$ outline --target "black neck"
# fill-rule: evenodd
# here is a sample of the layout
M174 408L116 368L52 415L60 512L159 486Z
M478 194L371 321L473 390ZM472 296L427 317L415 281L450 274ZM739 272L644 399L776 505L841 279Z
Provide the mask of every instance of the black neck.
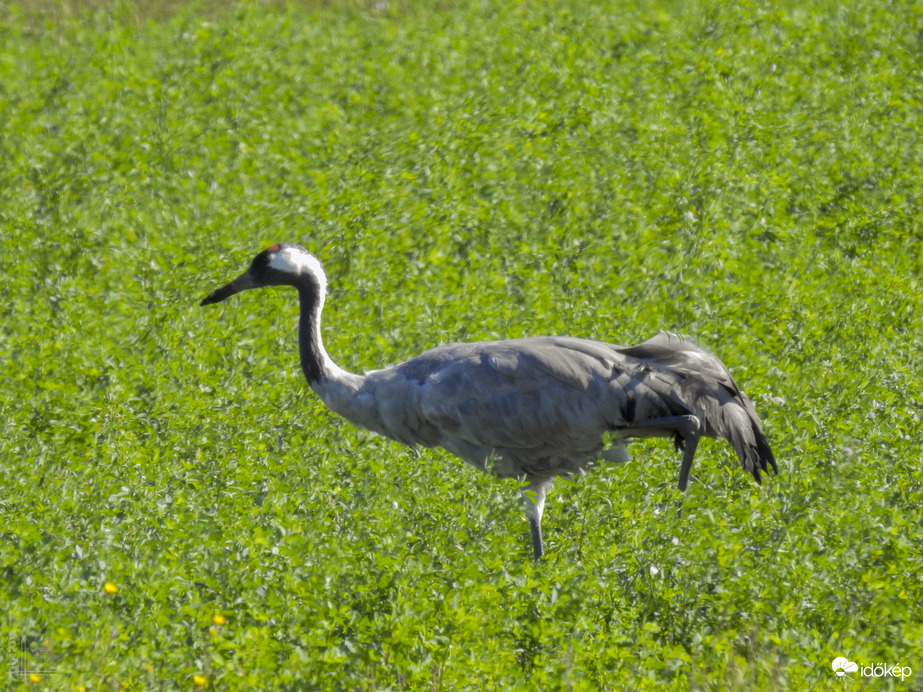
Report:
M308 384L312 385L321 381L326 378L325 365L325 352L320 339L320 320L322 307L316 286L298 286L300 303L299 338L300 359L303 371Z

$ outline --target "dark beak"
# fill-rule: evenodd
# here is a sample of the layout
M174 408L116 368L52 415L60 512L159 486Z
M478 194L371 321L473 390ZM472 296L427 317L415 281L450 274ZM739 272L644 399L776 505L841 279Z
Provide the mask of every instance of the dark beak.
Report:
M238 277L228 284L216 290L201 301L200 305L203 306L221 302L233 295L248 289L256 288L260 285L253 279L248 271Z

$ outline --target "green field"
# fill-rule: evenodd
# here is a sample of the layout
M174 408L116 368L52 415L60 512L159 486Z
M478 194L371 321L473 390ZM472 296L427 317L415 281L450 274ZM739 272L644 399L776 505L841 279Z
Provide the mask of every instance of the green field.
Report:
M88 2L0 5L0 641L0 688L59 690L923 690L923 307L923 11L918 3L816 0L722 3L709 0L354 2L139 7ZM413 451L330 415L304 382L298 363L296 294L288 288L246 293L212 309L197 306L205 295L237 275L260 249L281 240L299 241L322 258L331 283L323 329L328 350L343 367L356 372L398 362L439 343L561 333L629 345L666 329L684 334L719 355L755 402L781 471L757 487L722 440L700 445L682 519L676 517L678 455L667 440L632 443L633 460L555 486L544 515L547 559L534 564L516 482L491 479L440 450ZM863 666L909 667L911 676L835 675L831 663L840 655Z

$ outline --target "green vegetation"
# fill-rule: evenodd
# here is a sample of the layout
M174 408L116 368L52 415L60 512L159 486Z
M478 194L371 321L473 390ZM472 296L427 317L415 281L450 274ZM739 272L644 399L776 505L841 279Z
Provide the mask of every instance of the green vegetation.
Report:
M923 606L921 224L923 165L923 12L907 2L561 1L244 4L215 9L176 9L157 17L126 3L104 11L60 4L51 15L7 5L0 12L0 422L0 644L51 647L57 673L30 682L4 661L0 678L14 689L417 690L826 690L838 685L832 659L910 666L910 679L853 677L851 689L901 689L923 685ZM358 371L396 362L441 342L560 333L631 344L666 328L690 336L719 355L757 405L783 471L759 488L741 470L726 443L702 443L681 520L673 514L679 459L668 442L635 443L635 459L556 486L545 515L548 561L533 565L516 483L484 477L442 451L413 452L331 416L300 379L295 332L297 301L289 290L247 293L209 311L198 300L240 272L258 250L279 240L301 241L324 260L332 284L324 324L328 349L342 366Z

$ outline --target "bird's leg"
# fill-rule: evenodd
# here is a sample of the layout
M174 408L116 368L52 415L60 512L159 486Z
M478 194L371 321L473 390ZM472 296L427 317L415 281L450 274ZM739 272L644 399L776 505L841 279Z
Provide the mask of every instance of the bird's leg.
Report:
M534 555L534 560L539 561L544 554L543 545L543 540L540 520L533 517L529 518Z
M539 560L544 553L541 525L541 521L549 482L532 480L522 490L526 515L529 521L535 562Z
M679 490L684 493L688 485L688 482L694 457L700 437L699 432L692 432L684 436L683 455L680 472L678 486Z
M683 457L681 465L679 480L679 488L682 493L686 490L696 449L704 427L700 419L693 415L683 415L638 421L629 428L619 431L620 437L629 438L664 437L677 436L677 447L683 450Z
M694 432L680 438L683 443L683 459L682 459L678 485L681 495L677 502L677 518L681 520L683 511L683 500L686 488L687 488L693 460L700 437L699 432Z
M691 414L648 419L634 422L629 426L618 430L618 437L625 438L671 437L676 434L687 440L691 433L700 434L703 427L702 423L698 417Z

